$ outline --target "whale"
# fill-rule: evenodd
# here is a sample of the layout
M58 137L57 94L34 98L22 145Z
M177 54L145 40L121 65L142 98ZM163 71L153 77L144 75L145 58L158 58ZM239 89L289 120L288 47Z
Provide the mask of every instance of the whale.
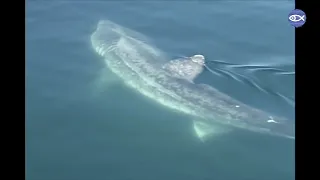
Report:
M295 121L284 117L275 115L248 105L220 91L212 86L205 84L197 84L194 81L202 72L205 67L205 59L204 55L198 54L192 56L169 60L168 55L155 46L149 38L142 34L133 30L120 25L109 20L100 20L90 37L91 44L93 49L103 61L108 69L124 83L128 88L136 91L144 97L148 98L161 105L178 113L184 114L192 123L194 134L203 142L213 137L227 133L233 130L238 129L263 134L287 138L295 140Z

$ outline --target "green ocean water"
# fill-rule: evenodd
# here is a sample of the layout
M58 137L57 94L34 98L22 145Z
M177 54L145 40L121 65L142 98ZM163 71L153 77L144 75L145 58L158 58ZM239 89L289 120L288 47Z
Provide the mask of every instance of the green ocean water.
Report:
M247 132L234 132L217 137L206 143L199 142L192 130L192 124L189 117L172 111L128 88L120 82L111 84L103 83L105 78L117 80L111 73L104 73L105 65L92 49L90 42L90 36L100 19L108 19L146 35L152 39L159 48L173 58L201 53L209 60L220 60L236 64L259 64L279 67L294 71L294 30L287 21L287 16L294 6L293 2L243 1L169 2L159 2L147 3L143 1L128 2L82 1L27 1L26 30L26 171L28 180L153 180L162 179L189 180L258 180L270 179L277 180L294 180L294 141ZM271 93L265 93L247 84L241 83L229 78L222 78L205 71L196 81L209 84L231 96L255 107L294 119L294 107L282 98ZM287 97L294 97L294 76L280 75L267 71L252 74L245 70L239 69L245 76L255 76L268 92L277 92ZM211 68L215 68L215 64L210 64Z

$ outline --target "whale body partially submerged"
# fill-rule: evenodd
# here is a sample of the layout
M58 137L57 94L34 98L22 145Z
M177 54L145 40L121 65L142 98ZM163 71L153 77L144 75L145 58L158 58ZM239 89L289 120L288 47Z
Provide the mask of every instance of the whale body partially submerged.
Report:
M187 81L193 82L196 77L204 70L205 59L203 55L195 55L193 56L184 58L180 58L175 60L172 60L165 64L162 68L163 68L173 77L184 79L189 80Z
M204 65L204 55L196 55L189 57L166 61L168 59L164 53L147 42L148 38L134 31L107 20L99 21L97 28L91 36L91 42L94 49L104 60L110 70L124 81L126 85L158 103L176 111L190 116L193 121L194 130L196 135L203 141L215 134L219 134L227 132L233 128L240 128L246 130L295 139L295 125L294 121L272 115L268 113L249 106L236 100L212 87L205 84L196 84L192 81L203 71Z

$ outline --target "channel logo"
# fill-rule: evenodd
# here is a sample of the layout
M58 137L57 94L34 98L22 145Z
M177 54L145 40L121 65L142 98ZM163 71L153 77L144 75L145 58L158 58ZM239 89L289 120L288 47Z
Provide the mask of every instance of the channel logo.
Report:
M303 26L305 24L306 20L306 15L304 11L303 13L303 11L299 9L294 9L296 10L291 11L288 16L289 23L293 26L297 28Z

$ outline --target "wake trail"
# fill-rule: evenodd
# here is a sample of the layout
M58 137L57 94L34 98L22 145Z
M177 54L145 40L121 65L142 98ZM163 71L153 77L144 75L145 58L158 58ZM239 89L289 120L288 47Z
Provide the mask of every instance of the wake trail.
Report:
M275 91L271 89L266 86L264 86L260 83L258 83L259 81L253 77L250 78L236 72L228 70L228 69L215 68L213 69L205 65L206 69L210 72L215 75L217 75L220 77L224 77L229 78L236 81L242 83L240 84L245 84L250 86L266 94L275 96L279 97L292 106L295 106L295 102L294 98L291 98L284 95L279 92Z
M268 65L263 63L251 64L240 64L232 63L221 60L206 60L204 65L206 70L208 70L210 73L219 77L229 78L238 82L242 84L245 84L258 90L259 91L269 95L272 95L280 98L286 102L291 106L295 106L295 99L292 97L288 97L279 92L273 90L262 84L264 83L259 83L259 80L254 76L258 73L268 73L269 75L284 76L295 76L295 72L290 69L294 69L294 65L290 64L278 64ZM184 56L178 56L181 58L187 58ZM242 75L241 73L247 74L248 76ZM208 66L212 64L214 68Z
M277 75L288 75L295 76L295 71L282 69L276 66L266 65L257 65L251 64L253 65L247 64L248 65L243 64L239 64L231 63L219 60L208 60L210 61L206 61L206 62L224 69L241 69L246 71L244 72L254 73L261 72L265 72ZM294 69L294 66L292 65L287 68L289 69Z

